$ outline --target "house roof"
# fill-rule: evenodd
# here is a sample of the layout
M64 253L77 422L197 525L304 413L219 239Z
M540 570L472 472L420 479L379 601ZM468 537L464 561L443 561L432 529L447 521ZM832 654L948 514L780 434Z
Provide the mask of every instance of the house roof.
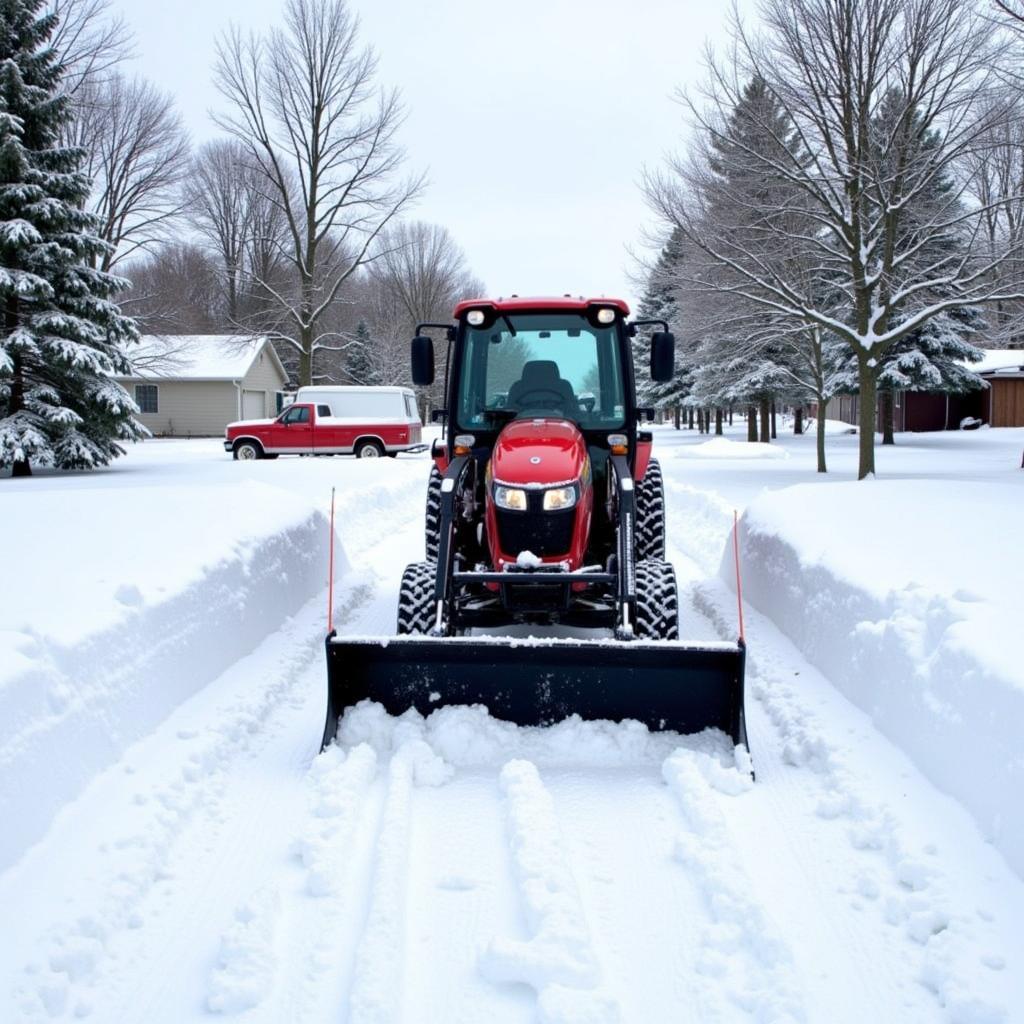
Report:
M128 357L134 369L131 379L238 381L245 377L265 347L285 379L287 375L273 347L265 336L219 335L143 335L138 344L130 346Z
M1024 371L1024 349L995 349L991 350L984 350L984 357L981 362L965 364L971 371L980 374L1012 374Z

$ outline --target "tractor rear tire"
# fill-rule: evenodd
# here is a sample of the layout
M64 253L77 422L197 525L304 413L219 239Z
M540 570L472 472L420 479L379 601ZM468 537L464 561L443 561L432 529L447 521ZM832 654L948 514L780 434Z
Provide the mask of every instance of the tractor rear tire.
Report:
M665 511L663 479L659 462L655 459L650 459L645 475L636 488L636 529L635 533L636 557L638 562L645 559L663 560L665 556Z
M426 558L436 562L439 550L440 524L441 516L441 491L442 475L434 464L432 465L428 482L425 515L425 548Z
M397 631L398 635L428 634L434 626L436 615L434 592L437 566L434 560L408 564L403 574L400 587L397 617Z
M677 584L673 565L657 558L637 562L635 567L636 603L635 635L640 639L661 640L679 640Z

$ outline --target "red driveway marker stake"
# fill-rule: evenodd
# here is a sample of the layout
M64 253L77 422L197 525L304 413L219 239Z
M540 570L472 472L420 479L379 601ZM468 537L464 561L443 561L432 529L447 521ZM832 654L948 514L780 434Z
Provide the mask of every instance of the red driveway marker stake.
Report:
M328 610L327 620L329 634L333 634L333 599L334 577L335 513L335 488L332 487L331 497L329 551Z
M734 535L733 533L736 583L738 607L739 629L739 638L741 643L745 642L745 637L740 566L738 536L738 513L734 509Z

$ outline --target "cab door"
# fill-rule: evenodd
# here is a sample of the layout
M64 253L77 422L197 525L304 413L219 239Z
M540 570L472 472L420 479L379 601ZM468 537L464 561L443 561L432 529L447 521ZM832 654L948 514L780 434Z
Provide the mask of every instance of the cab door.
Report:
M282 453L305 453L313 450L313 427L310 405L302 405L292 405L274 424L271 430L270 448Z

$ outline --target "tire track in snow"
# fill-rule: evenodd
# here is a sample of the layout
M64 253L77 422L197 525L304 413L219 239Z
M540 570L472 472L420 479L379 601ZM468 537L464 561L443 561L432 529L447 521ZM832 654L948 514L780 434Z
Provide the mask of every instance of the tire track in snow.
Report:
M373 863L374 867L369 906L362 935L356 945L356 959L349 999L349 1024L392 1024L402 1019L403 972L406 947L406 892L409 870L413 792L415 785L440 785L450 777L451 769L421 739L410 739L399 746L389 763L387 788Z
M509 832L517 881L532 936L524 941L498 937L492 940L481 961L481 970L493 981L527 983L537 992L539 1018L542 1024L570 1024L580 1020L593 1024L614 1024L621 1019L617 1004L600 989L602 977L579 892L566 858L552 798L535 767L530 761L514 760L504 765L498 780L506 802Z

